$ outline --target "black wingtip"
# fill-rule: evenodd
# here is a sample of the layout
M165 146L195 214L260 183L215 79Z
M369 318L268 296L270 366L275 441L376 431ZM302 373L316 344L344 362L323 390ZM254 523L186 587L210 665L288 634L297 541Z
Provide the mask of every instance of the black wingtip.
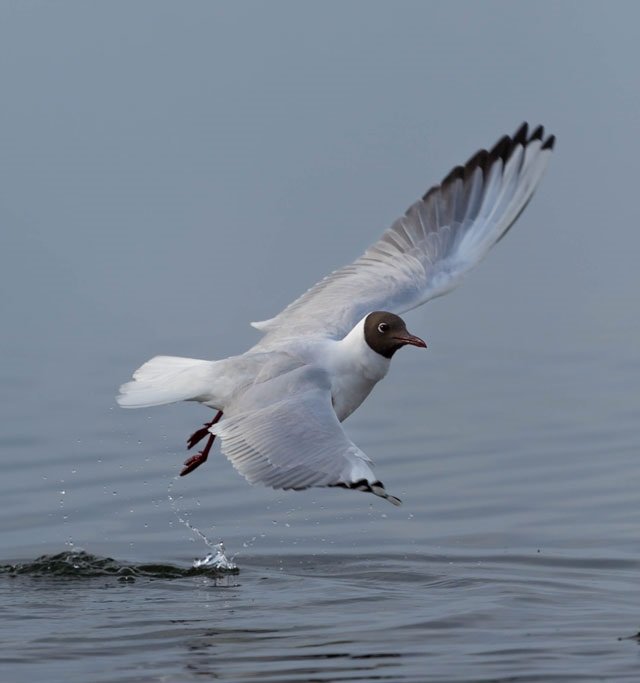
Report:
M521 124L521 125L516 132L513 137L513 143L518 144L525 145L527 141L528 129L529 127L526 121Z
M553 150L555 145L556 139L555 135L550 135L549 137L544 143L541 148L543 150Z
M468 159L464 167L465 177L469 177L474 170L479 167L484 168L486 165L488 157L488 153L485 149L481 149Z
M444 179L441 184L444 185L452 182L458 179L463 179L465 174L465 168L462 166L455 166L450 172Z
M540 124L529 134L529 124L525 121L518 128L512 137L504 134L489 151L482 149L471 156L463 166L457 166L437 185L430 188L427 193L423 195L422 200L426 202L430 200L431 196L440 192L457 179L466 182L479 167L486 174L492 165L500 158L505 165L509 160L518 146L525 148L530 144L537 140L541 142L541 150L553 150L555 143L555 136L551 135L544 141L544 127Z
M508 156L511 148L512 142L511 138L507 135L505 135L496 143L489 153L489 163L491 163L499 158L505 160Z
M529 142L536 140L542 140L544 135L544 127L540 124L533 132L529 140Z

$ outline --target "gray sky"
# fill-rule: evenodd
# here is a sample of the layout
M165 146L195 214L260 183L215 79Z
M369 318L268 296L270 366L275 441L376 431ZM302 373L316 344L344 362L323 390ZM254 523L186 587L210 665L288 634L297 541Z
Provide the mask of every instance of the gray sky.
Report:
M0 6L0 225L4 379L32 382L35 393L96 391L92 367L109 365L115 374L98 380L105 397L138 363L158 352L218 358L243 349L256 338L247 321L269 317L321 276L357 256L404 209L453 166L525 120L543 123L558 136L558 149L540 191L518 225L460 291L413 314L417 332L442 344L557 347L558 352L637 353L638 341L640 122L638 7L635 3L388 2L3 2Z

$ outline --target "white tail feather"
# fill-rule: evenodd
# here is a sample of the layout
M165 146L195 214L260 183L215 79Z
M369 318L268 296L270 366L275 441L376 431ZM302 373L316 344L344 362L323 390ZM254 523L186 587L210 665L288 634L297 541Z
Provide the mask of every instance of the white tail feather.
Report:
M145 363L133 374L133 381L123 384L116 400L121 407L128 408L148 407L181 401L194 400L207 401L211 397L214 361L168 356L156 356Z

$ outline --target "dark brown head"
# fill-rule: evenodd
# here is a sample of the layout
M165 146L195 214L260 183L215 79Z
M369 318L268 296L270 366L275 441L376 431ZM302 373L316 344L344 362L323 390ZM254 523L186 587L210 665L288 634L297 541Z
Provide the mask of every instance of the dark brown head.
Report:
M423 348L427 346L423 340L409 333L403 320L398 316L389 312L377 311L369 314L366 318L364 324L364 335L366 343L373 350L386 358L391 358L395 352L403 346L408 344Z

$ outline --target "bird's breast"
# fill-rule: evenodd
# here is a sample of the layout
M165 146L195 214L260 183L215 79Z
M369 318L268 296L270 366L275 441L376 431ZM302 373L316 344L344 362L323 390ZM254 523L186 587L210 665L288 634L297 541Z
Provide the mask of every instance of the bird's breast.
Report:
M344 420L362 404L374 387L387 373L389 366L389 360L363 346L354 350L339 345L337 351L330 355L327 369L331 380L331 390L334 409L340 421Z
M337 375L332 382L332 400L334 409L338 418L342 422L360 406L370 393L378 380L372 380L356 373L348 373L350 374Z
M390 361L372 350L364 341L363 335L352 335L340 341L326 340L313 341L303 340L297 344L290 342L287 347L288 351L303 361L326 372L331 384L331 396L334 409L339 420L343 421L362 404L374 387L387 373Z

